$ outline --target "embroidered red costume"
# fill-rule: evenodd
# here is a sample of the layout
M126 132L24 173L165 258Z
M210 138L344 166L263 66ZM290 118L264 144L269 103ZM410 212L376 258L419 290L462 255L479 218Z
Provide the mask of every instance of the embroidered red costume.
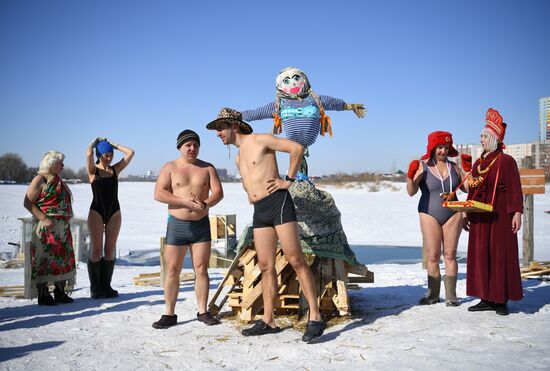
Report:
M500 142L497 149L480 158L473 164L471 177L477 184L469 190L468 199L491 204L494 192L493 212L483 213L468 213L468 220L470 224L467 267L467 295L479 297L484 300L495 303L504 303L508 300L520 300L523 296L518 255L518 245L517 234L513 232L512 219L515 213L523 211L523 200L519 174L516 162L512 157L502 152L503 145L502 141L506 127L497 111L490 109L487 114L487 123L486 127L494 131ZM499 130L494 130L495 125Z

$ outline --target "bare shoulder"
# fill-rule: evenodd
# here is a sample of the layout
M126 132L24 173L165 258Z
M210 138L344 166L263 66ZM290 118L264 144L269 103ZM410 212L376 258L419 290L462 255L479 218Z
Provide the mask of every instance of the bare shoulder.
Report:
M198 159L197 160L194 165L200 168L206 168L204 169L212 168L216 168L212 164L202 160Z
M281 138L269 133L263 133L261 134L252 134L255 136L250 139L252 139L252 143L256 146L271 148L272 149L283 143L288 139Z
M46 179L41 175L36 175L32 180L27 190L27 196L30 196L30 199L33 200L35 199L46 184Z
M162 166L161 170L171 170L176 166L176 162L174 161L169 161Z
M266 133L262 133L258 134L252 134L250 135L253 140L257 142L267 142L279 139L281 139L272 134Z
M45 184L46 183L46 179L41 175L36 175L32 180L31 182L31 186L39 187Z
M174 169L175 169L176 165L175 161L171 161L166 163L161 167L159 175L162 176L164 173L164 175L171 174Z

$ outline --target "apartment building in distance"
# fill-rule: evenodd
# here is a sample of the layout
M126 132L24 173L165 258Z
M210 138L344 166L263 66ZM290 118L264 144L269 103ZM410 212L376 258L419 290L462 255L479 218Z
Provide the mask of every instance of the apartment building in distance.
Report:
M544 168L546 176L550 176L550 140L545 142L535 141L530 143L512 144L506 144L506 148L504 152L513 157L520 168L524 166L523 161L527 156L531 156L533 160L533 164L534 168ZM459 153L466 153L471 155L474 160L480 157L483 151L480 144L456 144L455 147ZM460 162L460 158L459 157L454 160Z
M550 141L550 97L539 98L539 141L541 142Z

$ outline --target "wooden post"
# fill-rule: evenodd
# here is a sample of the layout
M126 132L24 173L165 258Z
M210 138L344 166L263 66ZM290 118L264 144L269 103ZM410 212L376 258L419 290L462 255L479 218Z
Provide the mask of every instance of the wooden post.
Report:
M164 287L165 280L166 274L166 270L165 249L165 237L161 237L160 240L160 285L163 289Z
M523 228L523 244L522 263L524 267L527 267L534 258L534 205L533 194L526 194L524 197ZM524 168L529 169L533 169L533 160L531 156L527 156L524 160Z

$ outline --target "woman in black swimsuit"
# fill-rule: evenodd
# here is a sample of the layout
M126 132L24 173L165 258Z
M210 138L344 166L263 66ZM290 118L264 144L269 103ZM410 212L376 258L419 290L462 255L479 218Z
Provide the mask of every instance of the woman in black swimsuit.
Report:
M87 223L91 241L91 252L88 264L91 297L95 299L118 297L118 292L110 287L114 266L116 244L121 224L121 216L118 198L118 175L130 162L134 155L134 149L118 144L114 144L104 138L97 138L87 147L87 170L93 193L93 198L88 217ZM111 167L115 148L124 154L124 158ZM94 163L93 151L95 149L97 159Z

